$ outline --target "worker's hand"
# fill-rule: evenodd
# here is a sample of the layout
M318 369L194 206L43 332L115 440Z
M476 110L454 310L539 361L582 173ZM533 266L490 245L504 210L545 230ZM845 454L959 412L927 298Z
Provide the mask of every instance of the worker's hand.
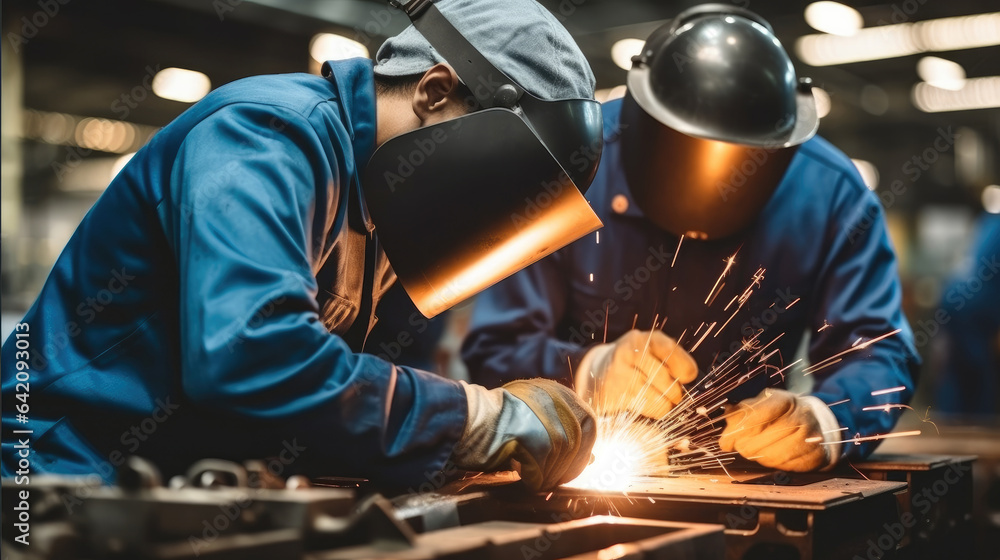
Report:
M697 366L692 357L671 338L659 330L647 331L632 330L618 338L615 342L598 346L590 350L584 357L576 377L576 392L595 407L601 414L629 410L654 419L662 418L683 399L682 384L694 381L698 374Z
M736 451L745 458L753 460L766 467L789 471L805 472L820 469L831 463L830 446L822 444L824 438L818 414L833 416L828 407L814 396L799 396L781 389L765 389L761 394L727 409L726 427L719 441L720 449L727 452Z
M452 459L459 468L482 471L508 469L512 460L520 464L520 478L534 491L548 489L571 480L580 474L589 462L596 435L596 422L593 412L572 390L554 381L542 379L512 381L500 388L489 390L481 386L462 383L468 398L469 414L464 433L454 450Z

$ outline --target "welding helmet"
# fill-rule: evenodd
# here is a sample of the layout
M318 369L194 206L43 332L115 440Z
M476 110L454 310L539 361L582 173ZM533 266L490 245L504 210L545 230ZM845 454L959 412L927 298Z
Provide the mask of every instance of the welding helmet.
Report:
M621 154L628 187L640 209L653 223L672 233L700 239L724 238L747 227L764 207L784 175L799 144L813 137L819 125L809 80L798 80L789 57L766 21L749 10L720 4L707 4L688 9L650 34L641 53L633 58L621 111Z
M364 197L379 239L400 282L420 312L430 318L603 225L583 196L595 176L603 145L601 105L593 99L540 100L494 66L427 0L393 2L407 13L416 28L475 94L475 111L458 118L414 130L386 141L375 151L362 174Z

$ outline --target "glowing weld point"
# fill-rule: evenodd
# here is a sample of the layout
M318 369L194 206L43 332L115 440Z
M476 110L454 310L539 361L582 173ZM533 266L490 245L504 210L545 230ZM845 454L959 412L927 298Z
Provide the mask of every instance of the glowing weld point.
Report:
M700 415L707 416L707 410L704 406L700 406L696 408L696 413Z

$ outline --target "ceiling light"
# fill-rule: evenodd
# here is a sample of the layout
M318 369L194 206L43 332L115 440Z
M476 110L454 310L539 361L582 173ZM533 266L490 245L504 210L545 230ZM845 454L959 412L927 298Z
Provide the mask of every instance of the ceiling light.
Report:
M188 103L196 102L205 96L211 89L211 83L207 75L196 71L172 67L161 70L153 77L152 86L153 92L161 98Z
M813 28L826 33L843 36L849 36L854 34L863 27L863 19L860 13L852 7L837 2L827 1L819 1L808 5L804 13L805 21Z
M1000 76L985 77L966 79L964 87L958 91L937 87L926 82L917 83L913 88L911 94L912 101L917 108L925 112L937 112L980 109L1000 107Z
M988 213L995 214L1000 214L1000 185L994 185L996 184L985 187L982 193L982 201L984 208Z
M933 86L940 88L952 90L960 90L964 85L966 76L964 68L959 64L955 62L941 58L932 56L926 56L919 60L917 66L917 73L924 81Z
M798 56L802 61L813 66L823 66L899 57L930 51L943 51L1000 45L1000 13L983 14L936 19L913 23L892 24L862 29L850 37L826 34L814 34L801 37L796 41L795 49Z
M816 106L817 115L820 119L826 116L830 113L832 106L832 102L830 96L824 89L817 87L813 87L812 91Z
M156 127L136 124L118 120L79 116L27 109L23 112L25 125L22 131L23 137L49 144L76 146L85 149L116 153L136 152L160 129Z
M611 49L611 55L612 59L617 66L626 70L630 70L632 66L631 60L633 56L641 54L645 41L640 39L632 38L626 38L615 42Z
M852 161L859 172L866 186L871 190L875 190L878 184L879 178L879 174L877 168L869 161L858 159L852 159Z
M340 35L328 33L323 33L313 36L310 45L310 56L318 62L324 62L330 60L343 60L353 58L369 58L369 51L366 46L357 41Z

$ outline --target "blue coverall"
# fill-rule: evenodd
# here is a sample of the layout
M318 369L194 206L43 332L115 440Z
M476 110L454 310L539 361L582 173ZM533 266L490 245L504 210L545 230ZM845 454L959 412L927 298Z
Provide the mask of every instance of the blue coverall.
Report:
M360 198L358 173L375 148L375 94L371 60L328 62L327 78L300 74L252 77L218 88L159 132L126 166L87 215L56 262L37 300L22 321L30 335L30 409L26 425L16 419L15 334L3 345L3 475L10 476L17 465L18 429L30 429L31 473L97 474L110 481L127 453L152 459L167 475L181 472L198 459L209 457L237 460L280 456L283 476L298 471L364 477L403 488L435 478L463 431L467 412L466 395L458 383L359 352L375 319L373 308L395 280Z
M750 285L757 268L765 268L764 278L744 307L719 335L709 335L692 354L703 373L738 350L744 341L758 333L762 344L784 333L770 348L780 350L768 362L777 365L791 364L804 334L809 334L808 358L813 364L850 348L859 338L867 340L901 328L901 333L843 357L841 362L816 372L814 395L828 404L851 399L831 407L847 438L887 432L893 427L900 411L861 411L876 404L908 402L919 362L914 346L912 332L901 310L901 287L879 200L865 187L851 160L818 136L802 145L761 216L746 232L728 239L713 241L683 240L677 253L678 238L647 221L628 191L620 158L619 126L620 100L604 104L605 147L597 175L586 196L606 226L479 294L462 354L473 381L492 387L516 378L542 376L572 385L572 373L592 344L614 340L634 326L645 330L666 319L664 331L676 339L686 330L682 344L690 349L701 335L694 335L702 322L724 324L736 306L722 309ZM759 375L729 394L730 403L755 395L765 387L770 375ZM732 254L737 257L718 294L708 304L704 303ZM866 455L874 443L843 446L850 455ZM871 391L903 386L902 391L873 397ZM733 185L740 183L739 170L734 170Z
M977 415L985 416L997 414L1000 409L998 402L998 387L1000 383L1000 362L997 355L997 336L1000 331L1000 239L1000 214L983 214L978 221L967 261L944 290L940 306L931 321L935 326L922 336L924 345L939 327L947 335L946 359L937 383L936 401L941 411L952 414Z

